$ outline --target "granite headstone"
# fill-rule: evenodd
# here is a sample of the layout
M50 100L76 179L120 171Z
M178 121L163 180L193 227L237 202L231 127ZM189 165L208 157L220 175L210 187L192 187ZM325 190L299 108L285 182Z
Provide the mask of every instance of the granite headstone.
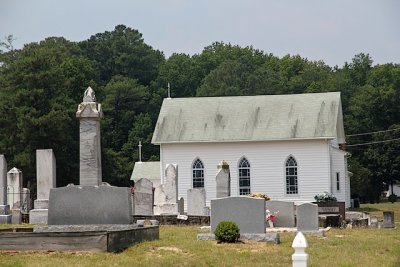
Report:
M235 222L238 226L241 233L266 233L266 225L265 218L266 214L265 207L265 199L261 198L241 197L226 197L228 198L212 199L211 202L211 230L214 232L219 222L224 221L231 221Z
M129 188L104 185L96 186L78 186L73 185L65 187L50 189L48 220L48 225L55 225L102 224L129 224L133 222L132 211L132 202L131 193Z
M297 230L300 231L317 231L319 230L318 209L318 205L309 203L305 203L297 206Z
M269 200L270 201L266 201L266 209L268 210L273 214L276 212L278 212L274 222L274 226L277 227L295 227L295 207L294 202L285 201Z

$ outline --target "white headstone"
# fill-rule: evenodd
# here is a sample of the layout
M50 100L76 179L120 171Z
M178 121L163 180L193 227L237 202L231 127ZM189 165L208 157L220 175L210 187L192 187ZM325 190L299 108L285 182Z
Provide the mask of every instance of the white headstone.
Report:
M194 188L192 189L188 189L187 192L187 215L203 216L207 215L206 212L206 192L204 188Z
M79 105L75 116L80 120L80 185L93 186L101 185L102 181L101 150L100 133L100 120L103 116L101 106L101 104L95 102L96 100L93 89L89 87L85 92L83 102Z
M300 231L317 231L319 230L318 209L318 205L310 203L305 203L297 206L297 230Z
M56 160L52 149L45 149L36 151L37 173L37 199L44 199L48 200L49 198L50 189L55 188L56 186Z
M166 195L166 204L176 204L178 201L178 168L177 164L168 164L166 165L165 174L165 182L163 185L164 187L164 191Z
M217 190L216 197L218 198L229 197L230 195L230 175L229 166L227 162L223 161L218 164L217 168L216 181L216 187L217 185L216 192Z
M178 214L178 186L177 188L178 182L178 168L177 164L167 164L165 171L165 179L164 184L159 185L155 188L154 197L154 215L167 214Z
M7 174L7 202L10 206L12 210L15 209L20 209L21 207L22 195L22 172L18 169L14 167Z
M48 205L50 190L51 189L56 187L56 160L52 149L43 149L41 150L36 150L37 178L37 198L34 202L34 209L30 211L29 215L29 219L30 223L35 224L47 224L48 214Z
M135 183L134 202L134 214L137 215L153 215L153 183L149 180L145 178L141 178Z

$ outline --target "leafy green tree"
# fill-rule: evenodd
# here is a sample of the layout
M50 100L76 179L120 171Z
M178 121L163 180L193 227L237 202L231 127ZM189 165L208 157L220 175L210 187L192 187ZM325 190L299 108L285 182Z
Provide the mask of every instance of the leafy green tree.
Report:
M147 85L157 77L159 65L164 61L164 56L162 52L155 50L144 42L141 33L124 25L117 25L112 32L99 33L92 36L87 40L78 43L83 50L88 58L94 62L95 68L99 76L99 82L103 84L107 83L114 75L121 75L136 79L143 85Z

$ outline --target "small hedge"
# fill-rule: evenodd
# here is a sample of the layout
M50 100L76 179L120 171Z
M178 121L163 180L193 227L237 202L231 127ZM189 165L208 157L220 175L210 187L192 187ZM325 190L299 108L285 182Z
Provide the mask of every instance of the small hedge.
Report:
M388 200L392 203L396 202L398 198L399 197L395 194L391 194L388 198Z
M214 232L216 239L220 242L226 242L231 243L236 242L239 238L240 236L240 232L239 228L236 223L229 221L221 221L217 226L215 232Z

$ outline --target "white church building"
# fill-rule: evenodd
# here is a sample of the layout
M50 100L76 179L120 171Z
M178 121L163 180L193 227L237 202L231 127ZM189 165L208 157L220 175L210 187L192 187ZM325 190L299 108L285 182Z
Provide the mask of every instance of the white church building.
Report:
M165 165L172 163L178 165L178 196L187 199L187 190L191 188L205 187L207 206L216 195L216 179L217 165L224 160L230 165L230 196L246 195L250 193L266 193L271 199L301 202L313 202L315 195L327 192L336 196L339 201L346 201L346 207L350 206L350 183L347 171L347 164L341 100L339 92L309 94L218 97L172 98L164 99L152 139L152 143L160 146L160 157L161 181L163 181Z

